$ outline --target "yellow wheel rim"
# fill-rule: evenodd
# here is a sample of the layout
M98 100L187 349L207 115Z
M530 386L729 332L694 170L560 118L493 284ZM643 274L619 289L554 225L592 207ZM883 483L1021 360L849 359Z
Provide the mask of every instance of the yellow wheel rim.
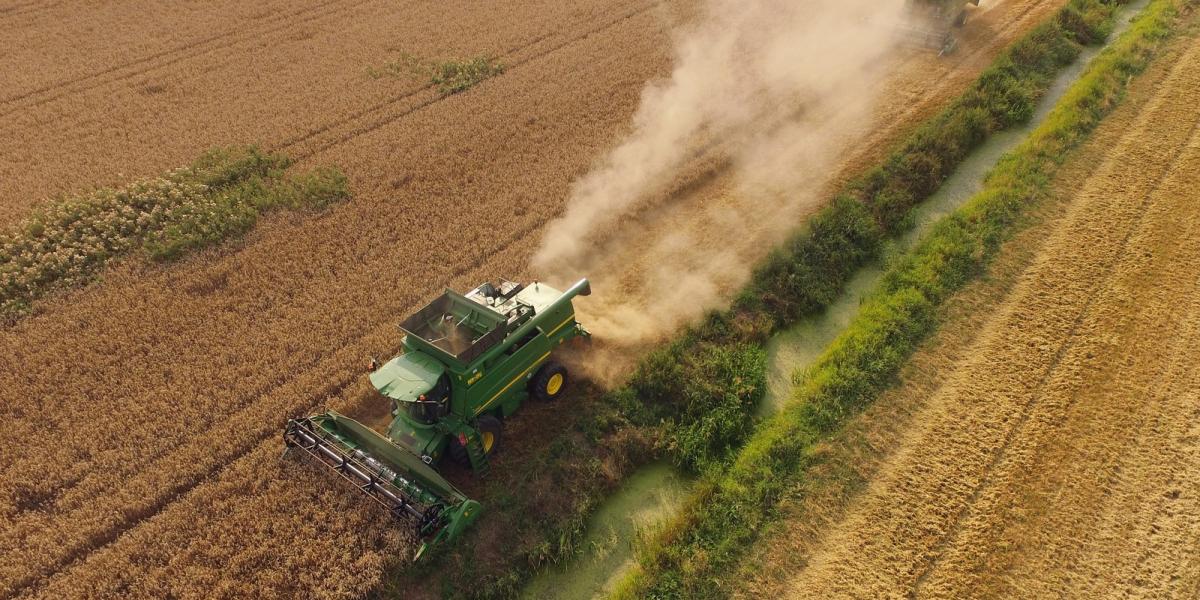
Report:
M495 435L491 432L482 432L481 439L483 450L485 454L490 453L493 447L495 440Z
M552 396L557 394L560 390L563 384L563 377L561 373L554 373L547 383L546 390L548 394Z

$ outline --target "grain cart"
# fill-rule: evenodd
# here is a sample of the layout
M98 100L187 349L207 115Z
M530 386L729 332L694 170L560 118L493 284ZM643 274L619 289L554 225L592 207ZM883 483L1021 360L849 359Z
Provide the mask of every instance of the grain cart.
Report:
M409 524L419 546L415 559L436 543L454 539L480 514L481 504L469 499L433 468L446 456L482 475L488 471L488 457L500 443L501 419L514 413L527 398L554 400L563 394L567 380L566 368L550 359L553 349L570 340L590 335L575 319L572 298L590 294L590 283L584 278L564 293L538 282L526 285L504 281L497 285L486 283L463 295L449 290L399 325L404 334L402 353L380 365L372 360L369 382L393 405L393 417L385 435L334 411L288 421L284 433L285 451L298 448L338 472L400 520Z
M940 56L954 51L958 45L953 30L964 25L967 15L967 4L979 6L980 0L907 0L908 21L903 30L904 36L913 43L938 50Z

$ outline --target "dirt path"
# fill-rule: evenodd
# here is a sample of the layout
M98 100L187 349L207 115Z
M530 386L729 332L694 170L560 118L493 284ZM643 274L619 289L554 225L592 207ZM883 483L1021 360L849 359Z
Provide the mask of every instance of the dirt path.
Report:
M915 420L896 452L792 582L794 597L856 596L1011 597L1079 596L1194 597L1200 589L1198 467L1200 463L1200 375L1195 358L1200 347L1200 206L1193 182L1200 164L1200 43L1193 40L1148 104L1071 203L1070 210L973 347Z
M147 1L109 5L93 16L70 3L22 4L0 14L0 31L22 41L4 70L7 90L0 100L0 137L16 158L0 162L0 223L25 213L35 197L180 164L208 145L257 139L320 164L339 164L352 176L355 199L315 219L282 215L267 219L242 243L162 269L130 263L106 273L101 284L44 302L42 313L0 333L0 354L20 367L0 370L0 415L6 423L0 462L0 597L84 595L356 595L406 549L375 512L334 481L288 472L276 459L283 419L323 404L350 409L369 396L360 376L367 357L396 349L395 320L443 286L463 289L491 276L520 276L546 221L560 210L570 183L625 127L644 82L669 68L669 26L678 9L668 2L605 0L583 3L521 2L497 12L479 11L476 3L313 2L260 4L252 15L239 3L205 3L179 23L133 16L164 13L172 3ZM366 78L363 68L412 49L434 57L498 51L511 68L467 93L443 99L422 81ZM940 68L939 91L928 97L928 107L966 83L998 47L1061 1L1009 0L967 33L987 42ZM15 64L42 65L25 76L10 75ZM912 98L893 98L908 111ZM911 122L897 120L892 135Z

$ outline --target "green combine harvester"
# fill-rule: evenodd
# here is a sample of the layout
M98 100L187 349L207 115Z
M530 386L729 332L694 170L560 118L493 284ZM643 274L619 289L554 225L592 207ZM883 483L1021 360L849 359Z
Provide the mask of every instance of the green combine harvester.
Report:
M938 50L940 56L954 52L957 46L957 39L954 34L954 29L964 26L967 16L967 5L979 6L980 0L907 0L907 8L909 23L903 28L907 38L914 44Z
M399 325L405 335L402 353L379 366L372 360L371 384L393 404L393 418L385 436L354 420L332 411L288 421L283 436L288 451L297 447L339 473L401 521L408 523L419 547L414 559L420 558L431 545L454 539L479 516L482 506L464 495L433 468L446 457L471 468L478 476L488 471L488 457L499 444L502 418L512 415L528 397L549 401L562 396L567 382L566 368L550 359L553 349L572 339L590 335L576 320L572 298L590 294L590 283L584 278L564 293L538 282L526 285L505 281L498 285L486 283L464 295L449 290Z

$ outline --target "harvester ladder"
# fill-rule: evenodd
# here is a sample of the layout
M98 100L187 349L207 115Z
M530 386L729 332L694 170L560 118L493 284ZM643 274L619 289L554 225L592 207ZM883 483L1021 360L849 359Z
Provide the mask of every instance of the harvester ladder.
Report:
M490 469L489 461L483 449L481 438L478 432L471 432L467 437L467 443L466 448L471 464L473 470L476 476L482 477L488 473Z

